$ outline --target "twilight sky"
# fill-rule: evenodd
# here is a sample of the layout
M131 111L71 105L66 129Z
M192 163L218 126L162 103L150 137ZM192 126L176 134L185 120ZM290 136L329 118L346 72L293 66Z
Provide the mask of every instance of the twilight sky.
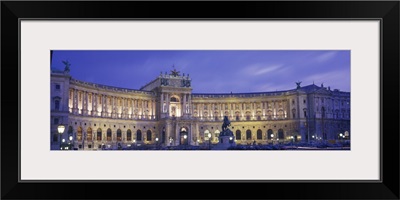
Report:
M63 60L68 60L70 64L70 74L75 79L95 83L131 89L137 89L154 79L162 72L168 71L168 75L173 66L182 73L189 74L192 80L193 93L237 93L260 92L295 89L297 81L302 81L301 87L314 83L319 86L323 83L325 87L330 86L332 90L337 89L350 92L350 51L346 50L332 51L290 50L128 50L124 51L84 50L75 51L71 50L62 51L57 50L53 52L52 67L60 70L64 69Z

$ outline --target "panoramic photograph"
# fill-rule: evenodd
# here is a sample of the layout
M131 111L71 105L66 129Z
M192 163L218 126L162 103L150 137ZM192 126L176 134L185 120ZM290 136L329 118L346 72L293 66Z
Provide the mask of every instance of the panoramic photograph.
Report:
M49 136L50 150L77 151L179 151L286 150L295 151L302 150L351 150L350 113L350 66L351 50L346 50L50 50L50 132Z

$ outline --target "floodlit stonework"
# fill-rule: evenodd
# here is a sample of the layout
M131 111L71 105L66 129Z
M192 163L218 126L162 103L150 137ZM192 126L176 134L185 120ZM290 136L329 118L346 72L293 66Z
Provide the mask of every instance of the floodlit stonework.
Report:
M297 87L284 91L248 93L223 93L219 94L203 93L192 93L191 78L174 70L170 73L161 74L148 84L137 90L121 88L85 82L73 79L67 71L51 70L51 128L50 137L51 149L60 149L60 135L57 130L58 125L62 123L66 127L62 137L67 144L72 135L71 146L83 150L99 150L103 147L115 148L119 145L123 147L135 145L157 144L167 146L173 146L182 144L199 145L208 144L209 140L213 143L218 143L218 135L222 129L221 125L226 115L231 122L231 129L237 144L261 144L292 141L297 142L306 142L310 140L336 140L341 132L348 140L350 136L350 93L337 90L332 90L328 87L314 85L302 86L298 82ZM211 132L211 139L207 136Z

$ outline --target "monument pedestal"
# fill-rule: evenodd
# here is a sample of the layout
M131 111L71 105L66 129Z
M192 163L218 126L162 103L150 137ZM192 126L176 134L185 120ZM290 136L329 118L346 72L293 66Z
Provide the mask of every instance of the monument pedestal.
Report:
M220 133L219 137L219 141L217 145L212 149L215 150L225 150L232 146L235 146L236 144L234 140L233 132L231 130L227 129Z

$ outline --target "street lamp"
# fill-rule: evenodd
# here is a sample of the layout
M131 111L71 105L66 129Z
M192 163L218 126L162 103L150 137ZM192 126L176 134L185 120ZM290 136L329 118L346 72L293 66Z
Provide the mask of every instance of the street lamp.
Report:
M271 134L272 145L273 143L274 145L274 139L273 141L274 134Z
M187 144L186 143L187 135L184 135L184 142L185 148L186 150L186 146Z
M229 137L230 142L230 146L232 146L233 139L232 135L231 137Z
M209 143L209 149L211 149L211 133L208 133Z
M136 146L136 141L137 140L133 139L133 146Z
M341 140L343 136L343 134L341 132L339 135L339 140Z
M158 137L154 140L156 140L156 148L158 148L158 142L159 138Z
M291 135L292 143L292 147L294 142L294 137L292 136Z
M60 150L62 150L61 144L62 136L62 135L65 130L65 126L63 125L59 125L57 129L59 134L60 134Z
M72 150L72 143L73 137L71 134L69 137L69 150Z

